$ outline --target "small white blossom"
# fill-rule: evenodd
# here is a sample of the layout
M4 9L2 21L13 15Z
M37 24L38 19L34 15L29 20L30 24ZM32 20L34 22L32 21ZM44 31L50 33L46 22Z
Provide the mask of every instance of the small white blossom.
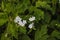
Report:
M32 23L27 27L31 29L33 26L34 28L34 23Z
M17 23L22 20L19 16L17 16L14 21L16 23Z
M20 26L24 26L23 22L21 21L22 19L18 16L17 16L14 21L16 23L20 25Z
M21 26L25 26L22 21L19 21L18 25L19 24Z
M26 24L27 23L26 20L23 20L23 24Z
M26 20L22 20L24 21L19 21L18 25L19 24L21 26L25 26L26 22L27 24Z
M35 17L33 16L29 18L29 21L34 21L35 19Z

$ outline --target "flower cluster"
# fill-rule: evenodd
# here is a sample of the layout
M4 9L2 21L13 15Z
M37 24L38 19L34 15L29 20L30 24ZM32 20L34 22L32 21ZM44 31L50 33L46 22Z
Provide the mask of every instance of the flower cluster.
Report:
M26 20L22 20L22 17L21 19L18 15L14 20L14 22L18 24L23 27L24 26L28 23L27 22ZM29 21L34 21L35 19L35 17L33 16L29 18ZM31 29L33 26L34 28L34 23L30 23L32 24L28 24L30 25L27 27Z
M19 25L23 27L24 26L25 26L26 22L27 24L26 20L23 20L22 22L22 18L21 18L18 16L17 16L14 21L14 22L19 24Z

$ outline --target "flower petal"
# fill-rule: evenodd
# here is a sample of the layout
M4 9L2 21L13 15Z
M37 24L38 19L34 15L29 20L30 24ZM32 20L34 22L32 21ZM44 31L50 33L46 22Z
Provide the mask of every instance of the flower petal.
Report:
M29 21L34 21L35 19L35 17L33 16L29 18Z

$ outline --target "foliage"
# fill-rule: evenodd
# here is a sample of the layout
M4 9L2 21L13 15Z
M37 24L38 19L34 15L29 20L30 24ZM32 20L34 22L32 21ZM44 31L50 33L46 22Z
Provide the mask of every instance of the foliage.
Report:
M59 9L60 7L60 3L58 3L58 0L0 0L0 40L60 40L60 16L59 11L60 13ZM22 18L22 19L27 21L27 24L23 27L14 22L14 20L16 17L17 16L18 16ZM34 22L34 27L30 29L28 27L29 24L31 23ZM31 17L34 16L35 16L35 20L31 22L29 20L30 16Z

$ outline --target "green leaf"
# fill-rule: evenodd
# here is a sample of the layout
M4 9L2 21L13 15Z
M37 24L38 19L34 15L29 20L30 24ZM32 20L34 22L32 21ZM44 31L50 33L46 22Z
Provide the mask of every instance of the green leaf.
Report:
M30 36L24 35L22 36L22 40L32 40L28 37Z
M36 7L39 7L44 9L49 10L53 13L51 14L55 14L55 8L56 10L55 6L53 7L52 7L45 1L37 1L36 3Z
M6 34L7 33L3 33L0 40L12 40L10 38L5 36Z
M0 26L1 26L8 21L6 20L8 19L0 19Z
M19 3L17 6L16 4L16 9L18 13L23 13L27 8L27 6L23 4L20 5Z
M13 10L11 10L12 8L11 3L5 3L5 7L6 6L4 10L5 12L9 13Z
M58 20L52 20L51 24L49 25L54 26L56 26L60 27L59 24L60 24Z
M60 32L59 32L56 30L54 30L51 35L52 37L56 37L56 38L60 39Z
M8 23L7 32L8 33L12 35L10 36L14 36L17 40L18 36L18 32L17 34L18 29L15 24L11 23Z
M1 26L8 21L8 18L6 14L4 13L0 13L0 26Z
M2 0L1 8L2 6L2 10L4 10L4 2Z
M25 10L28 9L29 6L28 6L30 2L28 1L30 0L25 0L21 3L18 3L16 6L16 11L21 14L22 12L23 14Z
M31 6L30 5L29 10L30 13L34 11L36 8L35 6Z
M38 40L48 40L46 39L50 36L47 35L44 35Z
M40 40L44 39L44 37L48 38L46 37L48 36L44 36L47 32L47 25L42 25L41 28L41 30L37 30L35 33L35 40Z
M20 30L18 31L24 34L26 34L26 30L27 31L25 26L23 27L19 26L18 30Z
M55 38L50 36L47 40L57 40Z
M45 8L51 10L51 9L50 5L46 4L48 3L44 1L43 2L41 1L37 1L36 3L36 7L40 7Z
M44 18L45 22L48 23L49 23L51 19L51 15L50 15L47 13L45 13Z
M43 19L44 19L44 12L41 10L37 9L35 10L34 11L34 16L35 16L37 21Z

